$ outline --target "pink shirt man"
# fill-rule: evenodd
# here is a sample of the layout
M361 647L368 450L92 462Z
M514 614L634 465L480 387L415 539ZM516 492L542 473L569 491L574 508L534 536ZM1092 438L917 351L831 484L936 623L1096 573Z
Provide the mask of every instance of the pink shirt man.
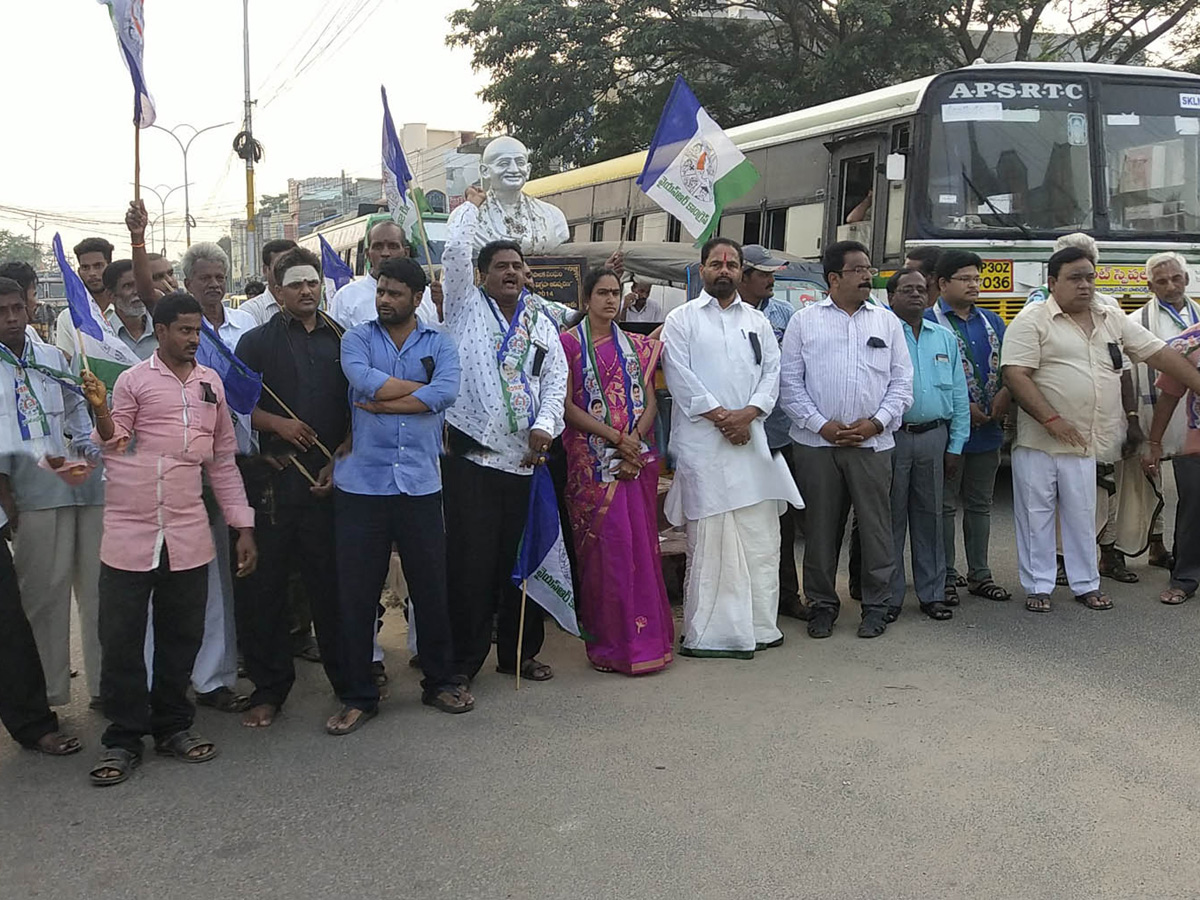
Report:
M92 438L104 451L107 479L101 559L107 566L127 571L152 571L160 564L162 547L166 546L172 572L206 566L216 555L201 494L203 468L229 526L236 528L254 527L254 511L248 504L240 474L235 464L236 440L220 377L213 370L196 363L184 383L163 364L156 351L149 359L121 373L114 386L112 416L115 431L110 441L102 441L96 431Z

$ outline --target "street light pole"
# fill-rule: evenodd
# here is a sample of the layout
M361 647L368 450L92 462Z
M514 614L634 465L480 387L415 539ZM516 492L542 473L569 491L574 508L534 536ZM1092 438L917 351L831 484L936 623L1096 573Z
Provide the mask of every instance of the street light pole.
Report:
M162 256L167 257L166 240L165 205L171 194L180 189L185 189L185 196L187 184L173 187L168 190L165 195L159 193L158 189L144 185L141 186L155 195L160 202L160 216L157 220L161 223L162 239ZM159 189L167 186L159 185Z
M162 131L171 135L180 148L183 156L184 176L185 222L186 243L190 248L191 242L191 236L192 218L190 214L190 198L188 188L189 183L188 170L188 151L193 141L202 133L218 128L234 124L233 122L226 122L198 129L189 123L182 123L169 129L156 124L151 127ZM175 132L180 128L190 128L194 133L185 144Z

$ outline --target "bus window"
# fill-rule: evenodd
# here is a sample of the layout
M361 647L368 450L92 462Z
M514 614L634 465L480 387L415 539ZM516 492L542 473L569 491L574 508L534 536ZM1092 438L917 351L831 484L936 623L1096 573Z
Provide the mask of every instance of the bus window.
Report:
M871 220L871 213L869 197L873 190L876 176L874 154L864 154L841 159L840 178L841 189L839 197L838 224L849 224Z
M762 213L756 210L745 214L741 242L743 245L750 244L759 244L762 227Z
M682 229L680 221L672 215L668 215L665 240L668 242L681 242Z
M1101 100L1107 183L1111 228L1117 232L1200 232L1200 108L1181 108L1183 95L1178 87L1154 87L1139 85L1105 85Z
M1092 193L1087 110L1087 85L1082 82L996 83L946 80L930 111L928 206L933 227L952 230L982 229L1075 231L1092 227Z
M590 235L590 240L593 242L599 242L604 240L604 221L595 221L591 224Z
M767 215L764 244L767 248L777 250L785 250L785 244L788 209L784 208L767 209Z

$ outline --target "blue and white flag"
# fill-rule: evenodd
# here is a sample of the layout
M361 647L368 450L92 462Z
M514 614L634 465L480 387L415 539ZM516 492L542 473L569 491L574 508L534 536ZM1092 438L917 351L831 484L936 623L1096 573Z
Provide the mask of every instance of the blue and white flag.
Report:
M381 93L384 113L382 133L382 165L384 185L384 191L392 217L398 224L402 224L407 208L407 191L413 176L408 164L391 116L385 88L381 85Z
M321 251L322 272L324 281L326 304L332 299L335 292L354 280L353 270L328 243L323 235L318 235Z
M685 230L700 244L715 232L723 207L745 194L759 179L759 173L718 125L708 115L682 77L677 76L648 152L644 169L637 182L640 188L663 209L677 218Z
M235 412L245 416L251 415L258 402L262 389L262 376L252 370L231 351L206 319L201 317L202 338L195 354L195 362L215 370L224 385L227 405Z
M512 577L518 587L527 582L527 594L553 616L560 626L573 635L580 636L570 562L563 537L554 485L548 469L544 464L534 468L526 523Z
M147 87L143 67L144 35L144 17L143 0L97 0L102 5L107 5L121 49L123 58L132 78L135 96L134 113L134 124L140 128L147 128L154 124L156 117L154 102Z
M141 361L119 338L79 277L66 261L60 234L56 233L52 241L52 247L62 278L72 322L78 333L75 340L76 350L72 362L77 371L84 363L79 357L80 348L92 372L111 389L119 373Z

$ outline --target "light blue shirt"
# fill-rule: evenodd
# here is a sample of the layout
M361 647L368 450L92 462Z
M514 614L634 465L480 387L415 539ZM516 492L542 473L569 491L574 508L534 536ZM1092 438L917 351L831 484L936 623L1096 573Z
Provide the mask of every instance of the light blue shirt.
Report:
M775 297L770 297L757 307L768 319L776 337L777 343L781 346L790 320L796 310L788 303ZM768 444L771 449L777 449L790 445L791 441L789 434L791 423L781 405L777 404L764 423Z
M350 386L353 440L351 454L335 463L334 483L337 488L351 494L425 496L441 491L440 456L444 411L458 398L461 364L452 338L420 322L398 351L388 332L375 319L344 332L341 348L341 364ZM429 407L429 412L414 414L373 414L352 405L374 399L377 391L391 378L425 383L411 395Z
M958 339L953 333L939 324L923 320L918 337L914 336L911 326L903 321L902 325L913 367L913 402L903 416L904 424L921 424L940 419L950 423L947 453L960 454L970 433L970 414L966 379L960 355Z

